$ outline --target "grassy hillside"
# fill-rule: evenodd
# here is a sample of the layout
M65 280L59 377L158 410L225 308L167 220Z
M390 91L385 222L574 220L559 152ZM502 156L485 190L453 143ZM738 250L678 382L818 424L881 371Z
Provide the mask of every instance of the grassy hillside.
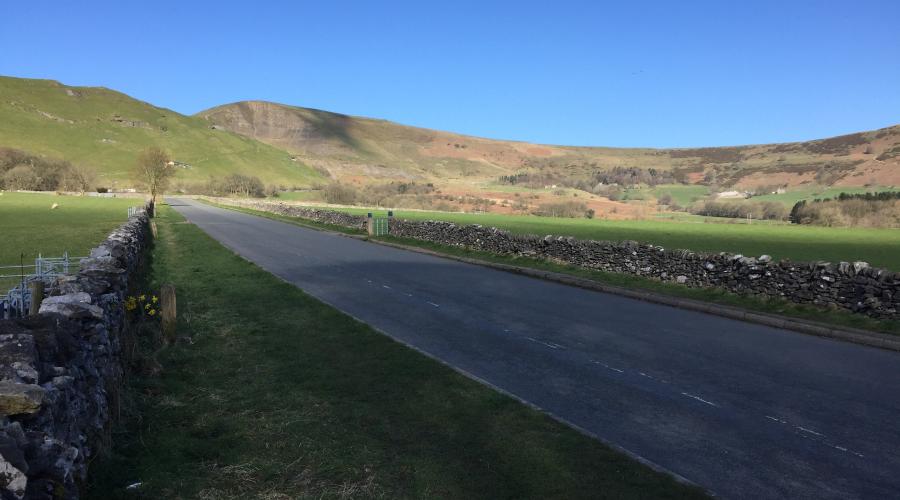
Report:
M551 173L573 179L590 179L594 172L619 166L672 171L679 181L697 183L707 177L718 185L745 188L774 185L805 186L813 183L828 186L900 185L900 126L807 142L748 146L681 149L654 149L553 146L485 139L407 126L387 121L344 115L311 109L259 101L247 101L212 108L197 115L219 126L290 151L305 162L327 169L343 180L360 181L375 178L450 181L477 181L520 172Z
M54 81L0 77L0 145L93 167L101 174L98 182L121 187L130 186L129 170L141 149L154 145L168 149L175 160L191 166L178 172L181 181L202 181L210 177L239 173L257 176L265 182L292 185L306 185L321 179L321 175L307 165L292 160L288 154L269 145L223 130L212 129L207 121L154 106L109 89L66 86Z

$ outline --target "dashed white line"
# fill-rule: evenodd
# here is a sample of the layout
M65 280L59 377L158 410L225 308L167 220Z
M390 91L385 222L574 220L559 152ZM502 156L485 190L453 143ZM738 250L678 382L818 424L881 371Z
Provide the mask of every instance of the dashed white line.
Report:
M605 363L599 361L593 360L592 362L610 370L619 373L624 373L624 370L612 367Z
M437 304L432 302L426 302L426 303L435 307L441 307Z
M797 427L800 431L812 434L817 436L824 437L824 435L815 431L801 426L797 426Z
M818 442L839 451L852 454L860 458L864 458L864 455L860 453L839 445L828 442L824 434L818 432L801 426L792 426L796 429L801 432L798 436ZM783 424L789 424L786 420L767 415L764 418Z
M391 289L391 287L386 285L382 285L383 288L387 289Z
M527 340L540 344L555 350L558 349L564 348L564 346L551 342L547 342L541 341L527 336Z
M687 397L691 398L709 405L714 407L718 407L718 405L712 402L706 400L698 396L682 392L681 394Z

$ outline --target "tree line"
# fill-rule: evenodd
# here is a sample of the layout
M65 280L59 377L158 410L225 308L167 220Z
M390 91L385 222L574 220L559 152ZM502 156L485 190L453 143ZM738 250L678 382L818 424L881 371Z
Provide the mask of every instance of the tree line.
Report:
M43 157L12 148L0 147L0 188L11 190L57 191L75 191L83 193L94 188L93 184L96 178L96 172L91 168L86 166L73 164L68 161Z

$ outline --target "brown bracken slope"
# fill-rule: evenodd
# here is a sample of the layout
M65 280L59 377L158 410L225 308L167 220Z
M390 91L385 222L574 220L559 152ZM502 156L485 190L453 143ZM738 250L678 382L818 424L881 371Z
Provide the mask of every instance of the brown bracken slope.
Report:
M875 185L900 185L900 125L882 129L805 142L744 146L677 149L582 147L555 146L487 139L402 125L384 120L351 116L312 109L258 101L245 101L216 107L199 113L211 126L223 128L289 151L302 162L326 169L336 178L347 180L371 180L474 181L522 172L550 172L576 179L590 177L593 172L619 166L672 170L678 178L693 183L715 174L718 185L742 188L776 184L791 186L812 182L823 185L852 186Z

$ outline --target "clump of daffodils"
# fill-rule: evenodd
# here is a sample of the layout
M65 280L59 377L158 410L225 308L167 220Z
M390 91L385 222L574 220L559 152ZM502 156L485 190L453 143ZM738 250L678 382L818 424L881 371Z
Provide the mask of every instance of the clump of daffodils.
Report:
M128 296L125 301L125 307L126 311L141 318L146 317L154 318L159 314L158 302L159 300L157 296L153 295L142 294L135 296Z

